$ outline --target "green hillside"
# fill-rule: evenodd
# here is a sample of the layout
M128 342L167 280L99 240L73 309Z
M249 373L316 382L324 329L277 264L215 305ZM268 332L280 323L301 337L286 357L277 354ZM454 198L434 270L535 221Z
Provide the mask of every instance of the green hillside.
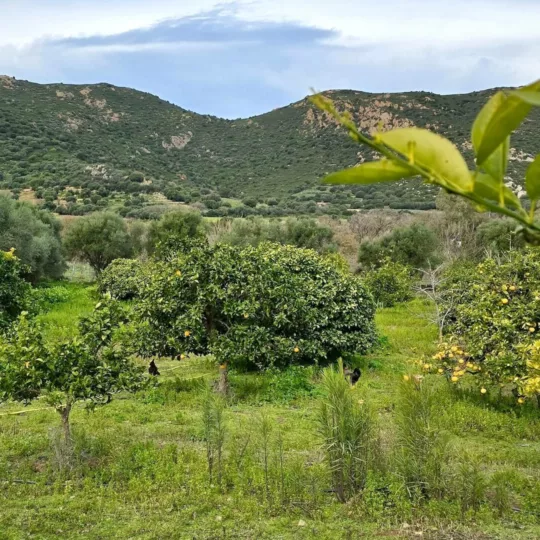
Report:
M0 81L0 188L15 191L32 188L45 205L62 213L83 213L111 205L125 215L135 215L142 208L174 201L195 204L212 215L239 215L251 212L256 203L262 213L335 213L350 209L381 207L387 205L397 208L428 208L433 205L436 189L409 183L360 187L325 187L317 185L324 174L372 157L371 151L357 147L325 114L314 109L307 99L253 118L230 121L188 111L146 93L105 84L83 86L58 84L41 85L1 76ZM470 125L476 113L493 91L443 96L423 92L380 94L338 90L327 92L341 107L350 111L364 130L369 131L381 124L385 128L413 125L432 129L449 137L463 150L467 151ZM537 109L514 138L509 171L509 180L519 180L527 163L538 150L534 145L540 117ZM248 199L248 206L233 204L224 198Z

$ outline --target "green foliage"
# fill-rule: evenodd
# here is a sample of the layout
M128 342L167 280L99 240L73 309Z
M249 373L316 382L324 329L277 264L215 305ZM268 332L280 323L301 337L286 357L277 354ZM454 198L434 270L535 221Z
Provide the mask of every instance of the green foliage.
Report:
M396 230L379 240L361 243L358 260L360 264L368 268L378 267L384 264L387 259L417 269L435 265L439 259L439 250L438 239L434 232L423 224L415 223L409 227Z
M525 241L523 237L515 233L515 224L509 219L498 219L485 222L479 225L476 231L476 240L479 247L484 250L493 255L499 255L507 252L513 249L522 249L525 245Z
M505 175L509 160L510 136L523 122L534 106L540 106L540 80L519 90L508 93L500 91L491 96L474 120L472 127L472 145L475 152L476 171L470 172L466 161L456 146L448 139L425 129L415 128L401 128L366 136L359 131L348 111L341 114L332 101L322 95L313 96L312 102L346 128L353 140L374 150L384 157L380 162L360 164L357 171L350 169L328 176L328 182L359 183L387 182L418 176L474 203L478 209L487 210L510 217L522 225L525 238L532 243L540 243L540 226L535 221L534 211L540 192L539 156L530 164L525 175L525 185L531 204L530 212L504 183Z
M334 233L332 229L314 219L304 218L287 218L283 220L268 220L261 218L251 218L243 220L239 219L232 222L229 230L219 237L217 241L236 246L256 246L265 241L274 242L286 245L291 245L302 248L314 249L320 253L334 252L336 248L334 241Z
M102 272L99 278L99 288L102 293L108 293L114 298L120 300L128 300L132 299L138 295L143 275L143 265L139 260L129 259L116 259Z
M42 278L49 278L56 279L62 276L66 268L62 253L60 238L60 223L49 211L39 210L32 205L12 200L0 195L0 250L16 249L17 256L21 259L29 279L34 282Z
M157 248L159 252L160 244L166 244L178 242L188 239L199 239L204 237L204 230L201 214L193 212L181 211L175 211L164 214L159 221L151 223L148 233L147 244L147 249L148 253L154 253Z
M454 382L472 382L485 393L491 388L513 393L521 403L525 394L540 394L540 365L538 361L537 341L538 323L540 319L540 257L537 249L530 248L525 250L511 252L502 260L487 259L472 270L460 271L459 267L451 273L443 285L447 293L444 298L451 311L447 328L448 342L436 356L437 366Z
M118 304L105 300L97 304L93 313L80 321L80 336L67 341L50 344L44 341L39 325L22 316L14 327L7 341L0 346L0 400L10 399L27 403L44 394L57 408L64 404L82 400L93 406L107 403L117 391L135 388L141 380L140 371L113 339L115 330L125 319L125 314Z
M28 308L30 300L30 287L21 277L24 269L19 260L15 255L13 251L6 252L0 251L0 332L6 329L8 325L18 317L22 311Z
M369 271L364 274L364 282L369 289L375 301L379 304L385 307L392 307L397 303L406 302L412 298L413 276L410 268L400 263L387 259L382 265Z
M327 261L313 251L286 246L267 244L240 249L227 245L205 246L201 244L165 261L150 265L148 279L135 306L136 317L140 325L141 352L151 355L178 355L185 352L214 353L219 362L226 362L237 368L283 367L291 364L314 363L336 358L341 352L365 352L375 343L373 300L358 278L341 272L332 261Z
M133 250L131 239L126 224L119 216L109 213L96 213L76 220L67 231L64 240L64 246L69 256L89 264L98 276L113 260L120 258L131 257Z
M356 400L351 392L350 386L345 377L341 360L337 369L330 367L324 369L322 379L323 396L318 416L319 431L323 441L324 449L332 477L332 486L337 498L341 502L345 502L364 488L375 450L376 430L375 420L372 412L367 404Z

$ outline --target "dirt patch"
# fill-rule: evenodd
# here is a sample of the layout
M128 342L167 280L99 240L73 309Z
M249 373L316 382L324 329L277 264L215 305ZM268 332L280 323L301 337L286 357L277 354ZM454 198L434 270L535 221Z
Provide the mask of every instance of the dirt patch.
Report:
M85 88L81 90L80 89L80 94L84 96L85 97L87 97L92 91L93 90L88 87Z
M103 164L97 164L95 165L90 165L85 168L86 171L89 172L92 177L100 177L104 179L108 179L109 177L108 171L105 165Z
M188 131L186 134L182 134L178 136L171 136L170 143L164 140L162 142L162 146L169 151L174 148L178 149L182 149L189 143L193 136L192 132Z
M66 130L71 132L76 131L84 124L83 120L79 118L74 116L70 113L64 114L59 112L58 118L64 121Z
M57 98L61 99L61 100L73 98L74 96L75 95L71 92L65 92L57 90L56 89L56 94Z

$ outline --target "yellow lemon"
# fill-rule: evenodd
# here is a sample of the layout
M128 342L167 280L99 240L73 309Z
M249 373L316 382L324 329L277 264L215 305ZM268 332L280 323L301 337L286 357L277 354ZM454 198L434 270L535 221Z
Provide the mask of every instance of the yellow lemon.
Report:
M508 304L508 300L507 298L503 298L501 301L502 304Z
M438 371L438 373L442 374L444 371L442 368L439 368Z
M295 353L299 353L300 351L301 350L297 347L295 347L294 350Z
M177 270L175 273L175 274L177 277L181 277L181 275L182 275L180 270Z
M487 392L488 391L484 388L481 388L480 392L483 394L486 394Z
M459 364L463 364L466 362L461 358L458 360Z
M519 397L517 401L519 404L523 404L525 401L524 399L520 397L520 399Z
M456 382L460 379L456 376L452 376L451 381L455 383Z
M516 290L516 286L513 285L509 287L510 292L511 291L515 291Z
M191 334L192 333L188 330L187 329L184 333L185 338L186 337L189 337Z
M429 364L425 364L424 363L423 368L427 370L430 369L430 365Z
M404 375L403 377L404 381L409 381L410 379L411 378L407 375Z
M246 313L243 315L246 320L248 317L249 317L247 313Z

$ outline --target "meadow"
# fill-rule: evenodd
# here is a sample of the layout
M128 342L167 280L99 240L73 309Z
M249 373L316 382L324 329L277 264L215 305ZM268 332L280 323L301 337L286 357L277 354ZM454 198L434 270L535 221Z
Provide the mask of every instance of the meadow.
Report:
M343 504L337 502L331 487L316 418L321 399L321 371L314 367L288 369L280 373L230 373L231 395L222 409L222 452L210 480L202 394L218 374L213 358L190 356L182 360L159 360L159 384L133 394L119 395L108 405L87 413L80 405L72 413L75 459L67 465L58 446L58 414L39 400L27 407L11 403L0 405L0 539L42 538L195 538L333 538L531 539L540 537L540 420L533 404L517 408L452 389L442 377L425 377L436 389L438 423L448 438L450 458L444 469L444 481L451 485L445 496L416 503L398 481L389 481L384 471L391 468L394 426L400 405L398 391L405 375L419 372L417 362L437 352L437 327L430 321L433 305L416 298L407 303L377 310L376 321L381 341L375 351L359 360L363 375L351 391L360 403L370 403L378 421L380 448L375 469L362 493ZM97 299L96 288L90 284L61 282L68 293L39 317L51 339L75 334L77 317L88 313Z

